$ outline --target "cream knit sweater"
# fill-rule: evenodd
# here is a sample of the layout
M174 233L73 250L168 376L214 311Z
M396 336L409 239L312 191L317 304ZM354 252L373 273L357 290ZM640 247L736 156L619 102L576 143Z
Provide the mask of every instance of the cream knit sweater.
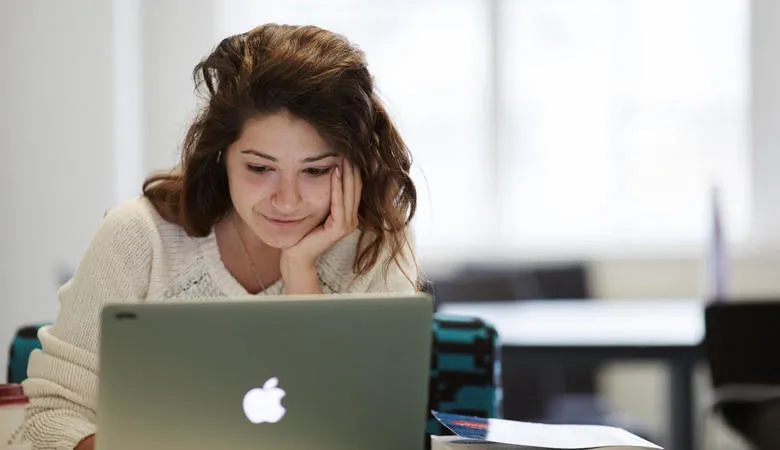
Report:
M98 371L97 353L100 311L104 304L126 302L173 302L203 298L247 296L247 292L231 275L222 262L214 233L204 238L191 238L179 227L163 220L147 199L141 197L122 204L105 217L83 258L73 279L60 290L60 311L53 326L41 328L39 335L43 350L33 352L30 358L27 380L22 385L31 400L21 438L32 443L33 449L72 449L84 438L96 432L96 418ZM377 264L372 271L361 277L355 277L352 267L355 256L359 230L340 241L321 257L317 266L322 292L413 292L414 288L397 266L392 264L387 277L383 277L382 264ZM284 294L284 287L281 279L259 295ZM403 271L413 279L418 275L414 267L404 267Z

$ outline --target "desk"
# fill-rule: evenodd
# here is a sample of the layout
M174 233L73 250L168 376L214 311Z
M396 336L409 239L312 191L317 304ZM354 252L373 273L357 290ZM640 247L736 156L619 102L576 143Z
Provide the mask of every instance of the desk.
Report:
M603 362L622 360L659 360L666 363L670 371L668 398L670 422L670 435L669 450L695 450L693 373L697 362L704 356L704 304L699 300L536 300L442 304L439 309L441 313L479 317L496 326L505 356L518 357L541 362L564 359Z

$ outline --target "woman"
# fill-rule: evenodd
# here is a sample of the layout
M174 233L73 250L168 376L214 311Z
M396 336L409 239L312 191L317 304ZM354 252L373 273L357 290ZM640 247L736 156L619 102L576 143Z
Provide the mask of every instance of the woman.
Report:
M92 449L96 427L97 351L100 310L104 304L119 302L165 302L236 296L344 292L415 292L418 274L407 227L416 210L416 191L410 176L410 154L377 96L363 54L342 37L315 27L266 25L222 41L194 70L196 86L205 89L206 103L185 137L181 164L176 170L146 179L141 197L124 203L105 217L72 280L60 290L61 309L53 326L40 329L43 350L32 355L24 388L31 400L23 433L35 448Z

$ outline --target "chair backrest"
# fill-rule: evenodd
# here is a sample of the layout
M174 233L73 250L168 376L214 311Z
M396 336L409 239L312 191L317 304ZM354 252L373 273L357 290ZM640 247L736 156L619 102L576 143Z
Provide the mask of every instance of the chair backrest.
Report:
M460 277L467 279L476 279L483 278L499 280L506 279L512 283L513 300L534 299L581 299L590 298L591 294L587 268L584 263L574 263L559 263L544 265L535 265L531 266L499 264L482 265L472 264L465 266L461 272Z
M433 294L438 304L461 302L498 301L510 301L532 299L581 299L590 298L587 268L583 264L559 265L544 267L529 267L508 265L486 264L470 264L455 272L431 280L426 287L426 291Z
M481 276L477 277L455 277L433 281L431 292L435 299L437 305L448 303L484 301L492 301L515 300L515 298L512 280L506 277L496 277Z
M746 438L758 449L771 449L780 448L780 436L775 425L780 418L780 301L743 301L709 304L705 311L705 346L716 402L715 407L730 427Z
M710 369L713 387L717 389L729 385L753 385L780 386L780 302L737 301L726 303L712 303L707 306L705 312L705 347Z

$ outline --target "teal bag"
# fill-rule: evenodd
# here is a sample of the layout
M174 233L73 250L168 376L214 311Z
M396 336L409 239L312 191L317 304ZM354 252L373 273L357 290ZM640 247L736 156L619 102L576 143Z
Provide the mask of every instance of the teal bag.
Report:
M452 434L431 415L430 410L435 410L439 412L491 418L500 417L502 396L501 379L500 346L498 333L494 327L480 319L435 313L434 318L429 392L428 417L426 428L426 442L429 443L430 435L445 435Z
M27 368L30 355L35 349L41 349L41 344L37 336L39 328L49 323L40 323L42 324L24 326L18 329L11 343L9 355L7 374L7 383L20 383L27 378Z

